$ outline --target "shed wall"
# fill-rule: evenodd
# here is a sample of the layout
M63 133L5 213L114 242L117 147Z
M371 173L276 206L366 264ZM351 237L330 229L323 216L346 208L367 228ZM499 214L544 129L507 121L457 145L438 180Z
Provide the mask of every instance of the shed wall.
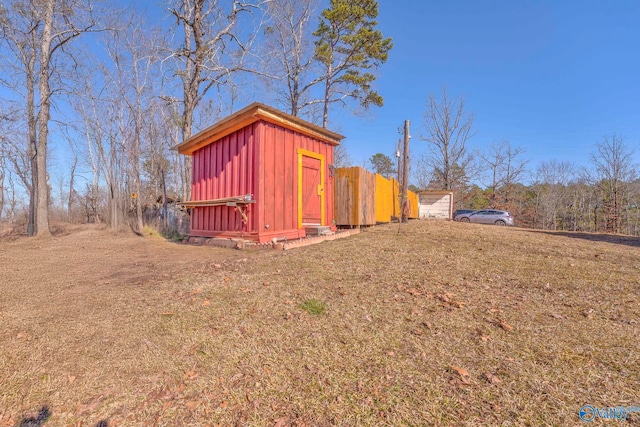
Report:
M419 193L419 217L427 219L450 219L452 204L452 194L448 193L447 194L437 193L432 194L426 193Z
M254 152L254 143L256 127L255 123L231 134L194 152L193 157L192 184L192 200L196 201L255 194L256 188L256 156ZM248 223L243 225L241 216L234 207L224 206L212 206L194 207L191 216L191 235L210 236L224 232L256 232L258 224L255 206L250 204L247 209Z
M275 237L297 238L305 236L305 231L298 223L298 148L324 156L324 192L325 220L323 225L333 225L334 213L334 189L328 166L333 163L333 146L318 140L264 121L258 121L198 150L193 153L192 200L208 200L252 194L257 203L247 205L248 224L243 224L241 215L232 206L203 206L194 208L191 217L191 234L195 236L229 236L240 235L263 242Z
M331 226L334 218L334 190L328 167L333 161L333 146L318 140L261 120L257 125L257 150L260 160L258 174L259 178L258 191L256 195L257 208L259 212L257 228L261 241L265 241L272 237L283 237L292 238L305 236L304 230L299 224L298 210L299 206L298 193L298 149L306 150L324 157L324 178L325 220L323 225Z

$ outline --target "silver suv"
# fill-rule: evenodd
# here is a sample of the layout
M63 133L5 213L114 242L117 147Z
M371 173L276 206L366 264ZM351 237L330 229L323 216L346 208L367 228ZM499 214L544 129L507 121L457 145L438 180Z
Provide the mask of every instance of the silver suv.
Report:
M460 217L463 216L467 216L472 213L476 212L476 210L470 209L458 209L453 212L452 219L455 221L459 221Z
M510 213L506 211L486 209L473 212L473 213L461 215L456 219L461 222L487 224L493 224L501 226L507 225L512 226L514 225L514 220Z

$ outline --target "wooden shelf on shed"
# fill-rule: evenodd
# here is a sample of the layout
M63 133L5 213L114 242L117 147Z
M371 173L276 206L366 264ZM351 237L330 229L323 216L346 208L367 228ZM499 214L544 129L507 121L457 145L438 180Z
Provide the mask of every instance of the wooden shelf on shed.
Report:
M208 200L199 200L183 202L177 203L181 206L188 208L198 207L217 206L227 206L234 207L240 205L244 205L248 204L255 203L255 200L249 199L245 196L237 196L235 197L231 197Z

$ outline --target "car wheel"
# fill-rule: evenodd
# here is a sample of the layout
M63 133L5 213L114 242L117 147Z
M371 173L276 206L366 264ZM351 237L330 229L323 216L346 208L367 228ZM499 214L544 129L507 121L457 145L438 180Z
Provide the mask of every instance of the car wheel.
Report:
M504 221L500 220L499 220L495 222L495 225L500 226L504 226L507 224Z
M464 217L462 218L461 218L458 220L459 222L468 223L470 222L469 218Z

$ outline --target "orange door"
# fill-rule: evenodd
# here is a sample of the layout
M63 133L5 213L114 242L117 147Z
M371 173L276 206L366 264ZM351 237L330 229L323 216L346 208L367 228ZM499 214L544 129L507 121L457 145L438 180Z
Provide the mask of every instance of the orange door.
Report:
M322 214L321 210L322 206L322 198L323 188L321 180L321 161L322 160L302 155L302 223L306 225L322 225Z

